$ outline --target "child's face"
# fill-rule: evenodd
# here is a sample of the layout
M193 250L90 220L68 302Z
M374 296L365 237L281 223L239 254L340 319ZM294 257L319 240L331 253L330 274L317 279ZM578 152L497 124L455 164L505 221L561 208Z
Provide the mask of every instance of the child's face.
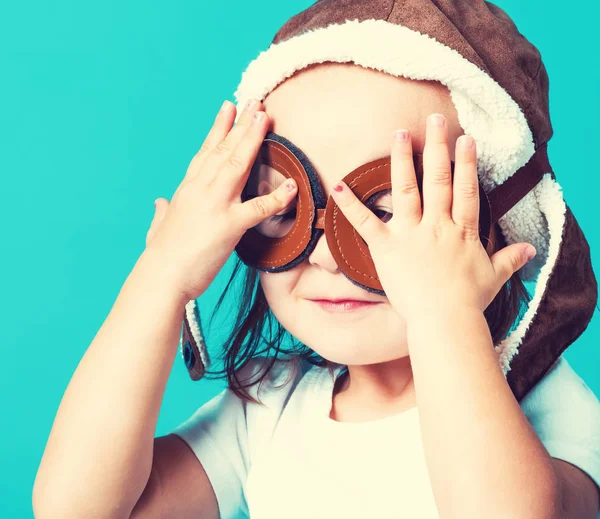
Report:
M270 130L290 140L306 154L317 170L325 195L329 197L333 185L358 166L378 158L390 155L391 135L396 128L410 129L414 152L423 153L426 118L432 113L442 113L447 119L450 157L453 161L456 139L464 133L458 122L457 114L446 87L436 82L415 81L396 77L350 64L328 64L310 67L289 78L268 95L263 102L271 123ZM405 321L391 306L386 297L371 293L353 284L339 271L325 239L323 234L312 253L298 266L280 273L258 272L267 301L278 320L292 335L322 356L332 361L349 365L363 365L388 361L408 355ZM329 313L310 300L316 298L362 299L379 303L343 313Z

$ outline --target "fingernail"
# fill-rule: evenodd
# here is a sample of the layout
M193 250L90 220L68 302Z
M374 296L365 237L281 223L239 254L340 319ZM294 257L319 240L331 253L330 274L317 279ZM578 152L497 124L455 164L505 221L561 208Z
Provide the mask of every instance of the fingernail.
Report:
M432 119L435 125L439 127L443 127L445 123L445 119L443 115L439 114L433 114L432 117Z
M460 137L461 145L465 150L469 150L474 148L474 141L473 137L466 135L464 135Z
M400 130L396 130L394 133L394 137L397 142L404 142L408 140L408 131L401 129Z
M342 192L344 190L344 186L343 182L337 182L333 187L334 191L338 192Z
M523 251L527 260L528 261L529 261L535 257L536 253L536 251L534 247L528 246Z

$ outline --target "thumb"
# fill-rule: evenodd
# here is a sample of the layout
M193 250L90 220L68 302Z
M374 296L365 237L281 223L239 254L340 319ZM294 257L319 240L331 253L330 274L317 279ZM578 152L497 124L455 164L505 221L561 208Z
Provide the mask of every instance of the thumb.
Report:
M495 253L490 259L493 267L499 279L501 288L509 280L511 276L521 268L536 255L536 248L527 243L516 243L508 246Z
M155 214L153 222L159 223L163 220L168 208L170 203L167 199L163 198L157 198L155 201Z
M169 206L169 201L164 198L157 198L154 203L155 210L154 211L154 216L149 229L146 236L146 246L148 246L161 222L163 220Z

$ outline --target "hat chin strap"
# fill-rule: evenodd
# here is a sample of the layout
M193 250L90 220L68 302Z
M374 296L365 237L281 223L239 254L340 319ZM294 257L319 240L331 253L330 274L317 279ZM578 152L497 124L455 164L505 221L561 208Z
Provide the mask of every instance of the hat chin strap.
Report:
M495 223L502 217L524 197L541 181L545 174L550 173L553 179L555 179L555 175L549 162L547 151L547 143L544 143L536 149L529 161L501 184L497 186L487 195L490 204L491 214L491 226Z

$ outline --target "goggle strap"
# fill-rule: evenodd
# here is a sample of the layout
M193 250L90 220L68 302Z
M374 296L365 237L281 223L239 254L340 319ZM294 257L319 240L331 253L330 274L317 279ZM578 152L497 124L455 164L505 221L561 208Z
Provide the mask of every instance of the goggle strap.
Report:
M317 217L314 228L318 229L324 229L325 227L325 209L318 209L316 210L317 214Z

